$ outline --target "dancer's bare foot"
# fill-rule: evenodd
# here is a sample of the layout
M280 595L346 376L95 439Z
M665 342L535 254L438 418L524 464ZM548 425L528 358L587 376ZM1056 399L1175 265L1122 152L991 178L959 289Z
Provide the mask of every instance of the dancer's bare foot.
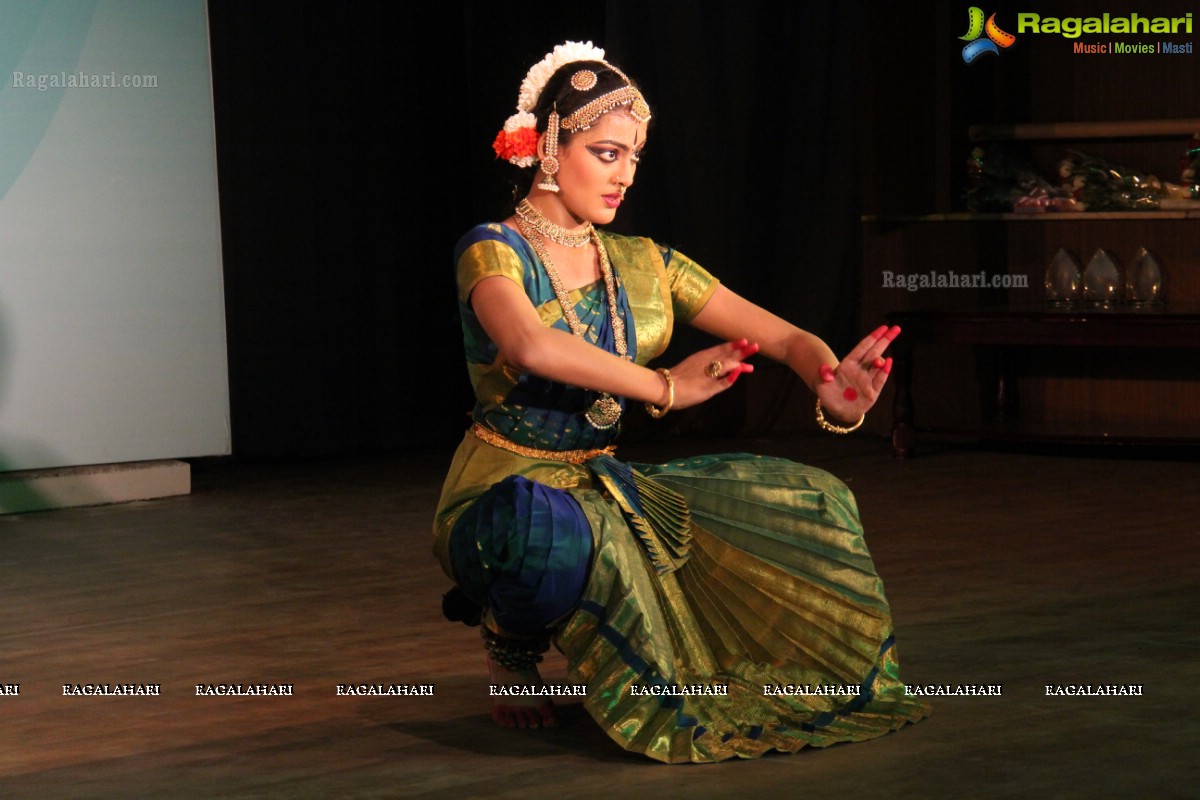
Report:
M556 727L558 723L554 704L548 697L515 693L511 695L498 695L493 699L492 718L499 725L506 728L545 728ZM492 685L499 687L512 687L517 691L546 685L535 667L528 670L510 670L500 665L489 655L487 659L488 674Z

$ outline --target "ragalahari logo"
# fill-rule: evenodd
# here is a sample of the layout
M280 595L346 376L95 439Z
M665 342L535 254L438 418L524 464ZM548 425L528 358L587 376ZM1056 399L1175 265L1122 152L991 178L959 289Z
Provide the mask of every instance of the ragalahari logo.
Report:
M968 33L958 38L969 43L963 48L962 56L965 63L970 63L985 53L999 54L1000 48L1008 48L1016 41L1016 37L1002 30L995 22L995 13L984 21L984 13L981 8L973 6L968 9ZM979 38L986 32L987 38Z

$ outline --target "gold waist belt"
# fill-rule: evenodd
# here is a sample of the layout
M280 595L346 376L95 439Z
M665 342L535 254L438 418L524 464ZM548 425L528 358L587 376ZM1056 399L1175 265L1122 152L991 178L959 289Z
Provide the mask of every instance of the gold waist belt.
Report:
M573 464L582 464L591 459L603 455L613 455L617 449L614 444L601 449L553 450L546 450L520 445L478 423L474 423L471 430L476 437L489 444L527 458L560 461Z

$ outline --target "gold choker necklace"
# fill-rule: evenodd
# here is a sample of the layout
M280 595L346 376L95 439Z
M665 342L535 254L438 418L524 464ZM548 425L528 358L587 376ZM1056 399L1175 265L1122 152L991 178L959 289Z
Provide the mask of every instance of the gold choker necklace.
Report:
M593 227L591 222L586 223L584 227L576 231L567 229L551 221L525 198L518 205L515 213L517 218L521 220L538 233L550 240L561 245L574 248L586 246L591 240L591 235Z

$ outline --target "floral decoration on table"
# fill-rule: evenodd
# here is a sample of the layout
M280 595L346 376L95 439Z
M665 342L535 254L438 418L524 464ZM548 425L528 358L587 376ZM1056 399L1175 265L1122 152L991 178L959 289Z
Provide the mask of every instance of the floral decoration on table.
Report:
M1085 211L1122 211L1157 210L1165 193L1163 184L1153 175L1147 176L1123 166L1114 164L1102 158L1077 151L1070 151L1068 157L1060 161L1059 172L1063 185L1082 206Z
M1033 168L1002 145L974 148L967 162L968 179L970 186L965 197L967 208L976 213L991 213L1065 211L1077 210L1075 200L1067 190L1044 179Z
M1180 161L1181 175L1179 184L1161 181L1156 177L1081 151L1071 150L1060 163L1056 184L1046 180L1031 166L1002 144L974 148L967 162L968 190L963 198L968 210L979 213L1024 213L1106 211L1141 211L1200 208L1200 133L1189 141Z

